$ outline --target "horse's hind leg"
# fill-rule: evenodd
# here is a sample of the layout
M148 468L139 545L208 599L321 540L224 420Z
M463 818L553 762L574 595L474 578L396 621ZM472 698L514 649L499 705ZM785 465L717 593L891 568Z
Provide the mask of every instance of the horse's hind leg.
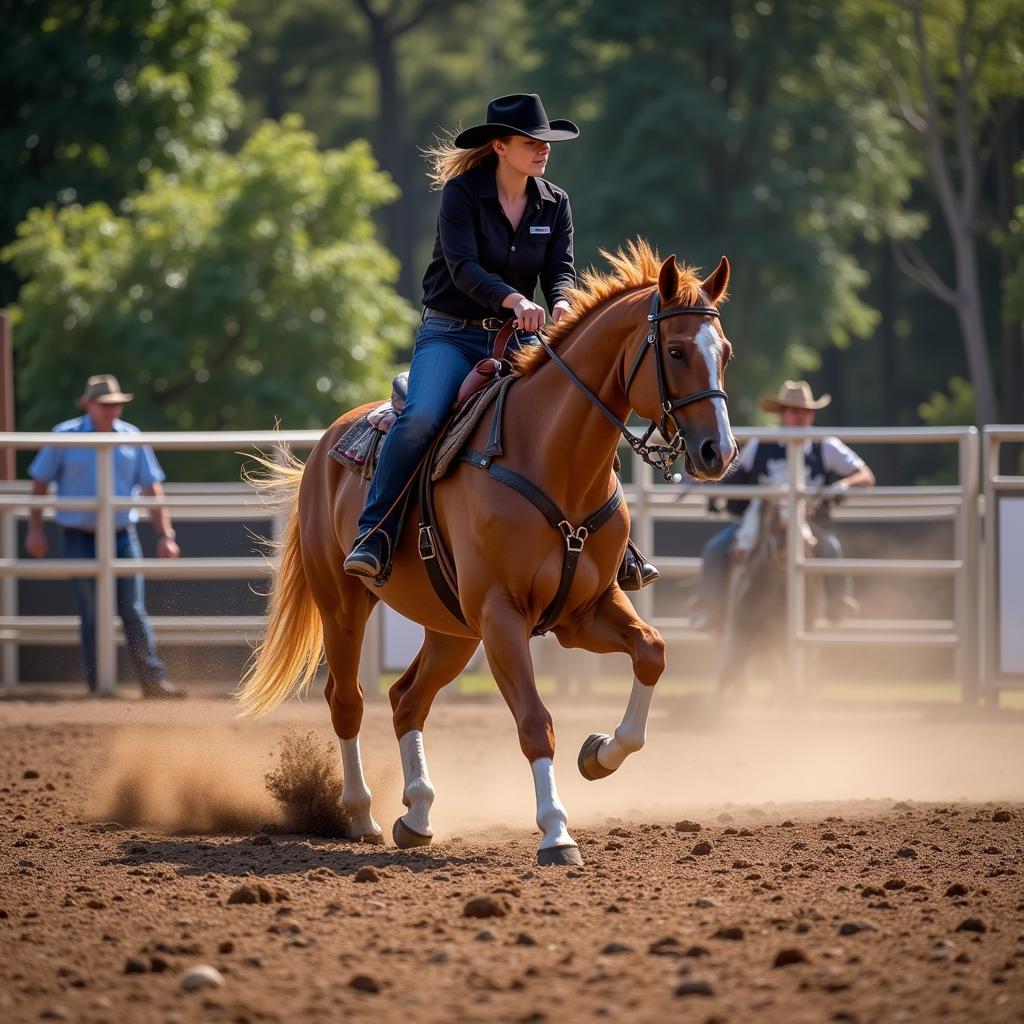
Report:
M612 586L602 597L591 619L581 624L556 630L557 639L564 647L578 647L598 653L622 652L630 655L634 674L633 687L621 722L612 735L592 734L581 748L577 765L582 775L590 781L608 776L618 769L628 755L641 749L645 742L647 721L655 686L665 668L664 643L659 633L638 617L632 605L617 586Z
M395 821L392 832L396 845L405 848L429 845L433 835L429 816L435 793L427 769L423 739L423 728L435 695L463 670L478 646L477 640L444 635L427 630L422 648L410 666L389 691L395 731L399 741L404 778L403 802L409 810Z
M382 841L382 830L373 818L371 811L371 793L366 782L360 755L359 735L363 712L363 691L358 678L358 669L366 621L377 599L360 583L353 582L353 586L344 588L342 604L330 615L321 610L324 632L325 649L329 671L325 697L329 705L333 728L339 739L343 766L343 787L341 803L350 818L349 838L377 842Z

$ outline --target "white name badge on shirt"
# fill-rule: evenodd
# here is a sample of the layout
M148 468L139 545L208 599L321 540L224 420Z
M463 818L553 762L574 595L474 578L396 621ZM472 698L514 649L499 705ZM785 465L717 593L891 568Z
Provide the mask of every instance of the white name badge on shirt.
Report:
M530 226L530 233L533 235L549 235L551 231L550 226L540 225Z

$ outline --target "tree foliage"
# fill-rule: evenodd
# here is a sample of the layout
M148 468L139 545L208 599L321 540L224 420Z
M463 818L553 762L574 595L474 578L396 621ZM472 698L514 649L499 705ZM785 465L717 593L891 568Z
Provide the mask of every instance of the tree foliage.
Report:
M474 0L240 0L234 11L251 32L251 44L240 53L239 86L245 98L247 124L291 110L300 113L325 145L344 145L356 138L369 138L380 163L400 188L399 200L387 210L382 224L388 246L402 261L399 291L412 301L420 299L420 279L433 242L437 202L428 195L420 148L430 144L439 131L481 120L487 100L504 90L502 79L523 62L522 4L517 0L481 4ZM525 80L514 88L533 89Z
M939 267L916 245L896 245L902 269L925 290L956 312L979 419L988 423L998 418L990 324L986 324L983 250L992 250L991 234L1000 217L999 204L984 188L1006 121L1016 115L1024 88L1024 13L1019 0L856 0L843 6L851 33L865 40L864 51L883 95L906 122L927 172L922 177L932 195L954 258L951 272Z
M1004 281L1005 296L1005 314L1007 318L1017 321L1024 321L1024 204L1015 209L1013 217L1006 230L999 238L1001 246L1015 257L1015 272ZM1020 191L1024 195L1024 161L1020 161L1016 169L1016 175Z
M14 229L30 208L53 202L115 201L139 186L150 168L184 169L196 153L220 144L241 110L231 86L235 73L233 57L246 36L242 26L228 17L230 0L3 0L4 39L0 67L0 146L5 156L0 168L0 246L13 239ZM13 280L0 281L0 304L13 297Z
M913 166L904 148L901 124L881 101L864 101L857 41L844 35L831 5L773 3L768 0L705 0L685 5L623 5L615 0L528 0L534 34L527 52L535 55L534 75L550 114L578 119L583 133L579 142L555 148L549 171L572 195L581 257L638 233L693 262L711 267L722 252L734 259L734 284L725 323L736 346L740 420L754 416L756 389L786 371L805 372L817 365L819 350L870 334L878 317L860 296L868 276L852 252L857 240L906 233L917 225L901 211Z
M21 357L18 384L24 428L45 428L68 415L69 402L89 373L115 372L137 395L133 416L150 429L271 428L278 419L287 427L321 427L341 411L384 392L390 353L411 338L412 310L390 288L398 270L394 258L377 242L373 210L394 198L394 186L377 169L366 144L355 143L344 150L318 151L315 138L294 117L262 125L236 156L216 152L197 155L180 174L151 171L146 186L117 213L104 203L35 210L20 227L18 240L2 253L28 281L16 312L15 340Z

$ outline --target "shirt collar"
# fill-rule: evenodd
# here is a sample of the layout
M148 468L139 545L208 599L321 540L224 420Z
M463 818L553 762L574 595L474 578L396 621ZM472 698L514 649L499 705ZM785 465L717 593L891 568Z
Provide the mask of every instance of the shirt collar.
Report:
M498 198L495 173L496 165L490 161L486 161L478 166L479 178L479 194L481 199L488 198ZM529 196L551 202L556 202L556 198L543 178L537 177L527 177L527 192Z
M81 417L79 430L82 432L97 432L96 427L92 420L90 415L87 413ZM124 420L116 419L112 425L111 432L124 432Z
M551 202L556 202L556 198L550 189L546 181L543 178L538 177L534 178L530 178L528 182L528 189L530 183L533 183L539 197L543 200Z

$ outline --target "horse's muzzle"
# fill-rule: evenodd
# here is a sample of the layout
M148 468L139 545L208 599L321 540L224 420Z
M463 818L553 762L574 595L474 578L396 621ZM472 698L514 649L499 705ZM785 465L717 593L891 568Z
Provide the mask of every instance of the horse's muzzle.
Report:
M686 447L688 460L692 466L691 474L701 479L718 480L723 476L737 456L737 446L730 434L726 445L723 445L718 437L695 438L691 441L688 437Z

